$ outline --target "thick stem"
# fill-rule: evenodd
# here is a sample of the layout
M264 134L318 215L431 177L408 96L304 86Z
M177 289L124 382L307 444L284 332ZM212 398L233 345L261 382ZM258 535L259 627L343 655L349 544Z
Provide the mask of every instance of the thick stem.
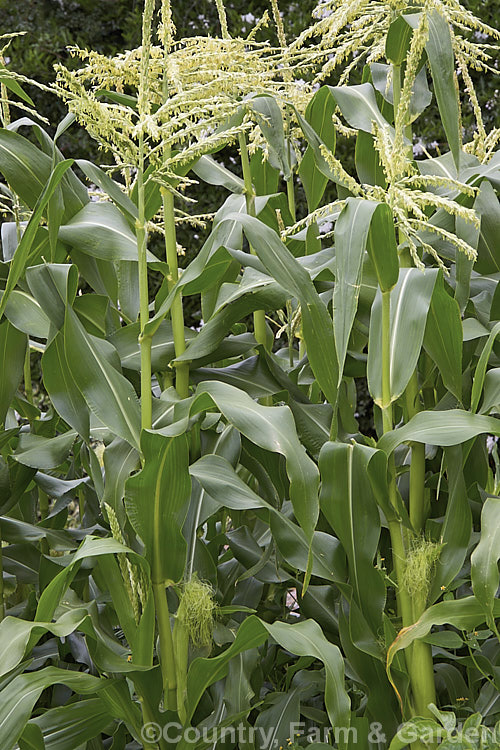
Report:
M426 520L425 493L425 445L417 442L410 443L411 451L410 478L410 494L409 498L410 520L417 535L422 531ZM406 409L408 420L415 416L421 410L420 395L420 390L418 382L418 372L416 368L411 377L405 392ZM412 267L411 259L405 257L400 260L403 267ZM400 235L400 240L404 239Z
M239 146L245 189L246 206L248 215L254 217L256 216L255 207L255 195L252 182L249 157L246 140L244 133L239 133ZM270 349L267 339L267 329L264 310L258 310L253 313L254 325L254 334L257 342L269 350ZM250 252L255 255L254 249L250 246Z
M177 710L181 723L185 724L187 718L185 705L187 689L187 678L189 654L189 635L185 626L179 616L179 611L174 626L173 636L175 644L175 661L177 673Z
M147 256L147 232L146 228L144 172L145 163L144 142L144 134L141 128L139 139L139 152L137 182L138 216L136 223L138 252L140 306L140 323L141 333L139 339L141 351L141 421L142 429L150 429L152 425L152 403L151 336L143 334L149 319L149 298ZM160 645L160 663L165 691L166 702L170 702L170 686L175 684L175 665L173 661L173 648L169 648L172 636L164 583L159 573L158 548L158 538L156 538L153 550L152 582ZM151 28L155 5L154 0L146 0L143 14L142 49L138 106L140 116L148 115L150 111L150 100L148 88L148 77L151 47ZM160 532L157 523L155 525L156 537ZM143 711L147 703L143 700ZM144 722L148 720L143 713Z
M431 645L417 639L412 645L412 668L410 672L410 680L412 689L414 714L423 717L433 718L433 714L428 708L430 703L437 704ZM413 598L413 622L417 621L426 609L427 604L426 595L416 594ZM416 750L420 747L419 743L411 746Z
M433 718L427 707L430 703L436 703L436 696L431 646L417 640L405 652L408 665L413 701L413 715ZM414 442L410 444L411 450L409 508L410 522L418 535L424 528L426 512L425 505L425 445ZM400 597L403 613L403 627L415 623L427 607L425 597L414 596L412 601L407 592L400 587ZM421 410L417 369L412 374L405 392L406 409L409 420ZM401 94L401 71L400 66L393 65L393 89L395 118L399 106ZM412 267L413 263L408 248L400 253L400 263L402 267ZM419 741L411 744L412 750L424 750L424 745ZM404 543L402 548L401 574L404 570L405 558ZM411 126L406 126L405 133L410 140L412 139ZM398 582L403 579L398 571ZM410 608L408 613L408 603Z
M175 711L177 707L177 685L175 659L171 626L170 623L170 616L164 583L153 583L153 591L158 624L160 651L160 661L162 674L164 694L166 699L166 708L170 710Z
M391 394L391 352L390 329L390 312L391 304L389 291L382 293L382 408L383 430L384 434L393 429ZM403 627L410 625L412 621L412 615L411 602L408 594L401 585L406 555L402 524L395 519L388 519L388 523L391 541L394 568L397 580L397 598L399 614L402 618ZM392 453L389 462L390 483L389 488L391 505L396 509L397 488L396 484L394 458Z
M174 207L174 196L167 188L161 188L163 203L166 258L169 269L168 285L170 290L174 287L179 278ZM171 309L171 316L175 353L176 358L180 357L184 352L186 348L184 329L184 319L182 297L180 291L176 296ZM179 362L174 364L176 369L176 390L181 398L187 398L189 394L189 363Z
M137 235L140 305L140 323L141 333L139 339L141 354L141 423L142 429L150 429L152 425L152 409L151 336L144 335L144 329L149 320L149 300L147 258L147 237L145 217L144 164L144 144L142 133L139 140L139 165L137 178L138 214L136 225Z
M431 703L436 704L437 699L435 686L432 653L431 645L418 640L413 643L412 651L410 676L413 698L414 715L433 718L433 714L428 707ZM411 745L416 750L421 745Z

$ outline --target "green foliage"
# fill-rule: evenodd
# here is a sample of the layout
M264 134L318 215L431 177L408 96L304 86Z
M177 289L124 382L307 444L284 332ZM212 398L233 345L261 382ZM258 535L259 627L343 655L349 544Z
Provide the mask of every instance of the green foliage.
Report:
M486 28L454 2L418 4L408 17L396 3L361 6L326 1L307 32L309 6L297 7L296 23L275 26L277 6L252 38L252 18L268 8L202 3L181 12L167 1L144 5L60 2L58 14L79 27L79 40L96 48L78 63L61 56L55 89L70 108L54 132L28 118L15 122L16 105L43 110L39 90L10 68L0 74L2 96L0 140L1 207L0 334L0 742L1 748L188 748L188 734L173 742L161 733L164 726L216 733L195 747L224 744L224 729L256 732L255 740L237 739L240 747L307 747L307 731L317 731L312 746L400 750L432 747L492 750L499 744L499 616L500 369L497 240L500 183L499 132L479 111L472 84L489 48L478 46ZM15 37L9 53L23 58L22 75L41 54L47 28L51 58L67 40L40 3L29 10L41 33L30 52L26 37ZM415 160L411 144L425 138L433 106L443 126L443 155ZM105 150L87 152L75 119ZM195 38L194 15L207 17L207 34ZM459 130L459 110L468 121L470 105L476 130ZM27 9L8 6L13 29ZM361 419L367 387L374 420ZM179 270L179 243L190 251ZM456 29L472 30L469 47ZM302 721L306 731L293 738L293 726Z

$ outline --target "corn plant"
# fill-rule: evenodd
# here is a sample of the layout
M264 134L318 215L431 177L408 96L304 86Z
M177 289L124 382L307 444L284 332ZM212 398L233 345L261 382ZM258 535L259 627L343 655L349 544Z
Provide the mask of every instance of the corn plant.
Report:
M2 63L0 151L2 242L0 317L0 747L65 749L203 747L273 748L314 746L353 749L496 748L500 740L499 661L500 458L499 298L500 129L486 130L470 69L496 74L494 41L500 36L455 0L321 2L308 29L291 40L276 0L246 39L233 38L222 0L216 0L221 36L177 39L169 0L145 0L141 47L110 58L74 47L80 69L59 68L52 91L68 104L68 115L52 133L37 116L24 79ZM83 126L114 162L111 167L62 156L57 140L70 127ZM212 225L202 249L185 268L179 264L178 226ZM417 149L420 124L431 102L438 107L439 156ZM208 215L196 215L192 190L226 189L228 197ZM477 125L472 141L463 142L462 107L472 107ZM352 145L354 174L336 153L337 136ZM187 299L201 309L202 325L187 327ZM368 429L360 429L360 410L369 397L372 413Z

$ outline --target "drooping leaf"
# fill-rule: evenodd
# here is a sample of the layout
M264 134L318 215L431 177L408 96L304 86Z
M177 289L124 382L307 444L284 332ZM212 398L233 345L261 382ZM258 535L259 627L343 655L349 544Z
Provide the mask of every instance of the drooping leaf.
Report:
M250 440L266 450L280 453L285 456L287 473L290 480L290 495L297 520L309 539L315 528L318 515L318 494L319 474L314 462L309 458L298 439L292 415L287 406L269 407L255 403L251 398L234 387L221 383L205 383L198 385L197 393L208 394L227 419L243 434Z
M64 750L69 747L76 747L81 746L97 737L110 725L111 717L109 709L100 697L81 700L72 704L57 706L50 709L40 716L32 719L28 726L40 728L46 740L45 746L46 750Z
M446 411L424 411L417 414L405 425L382 436L378 442L378 447L389 455L400 443L411 441L443 446L449 446L461 444L483 433L489 433L495 435L500 435L500 420L493 417L473 414L467 411L455 409Z
M71 369L66 357L63 332L59 331L45 351L42 358L42 367L44 384L56 409L63 419L87 441L89 437L90 419L87 404L72 374Z
M110 358L118 359L115 348L109 343L88 334L71 308L66 311L64 330L64 349L69 372L94 414L117 435L121 437L135 447L139 448L140 418L139 403L133 386L110 362Z
M14 191L30 208L34 207L49 178L51 167L51 159L26 138L9 129L1 129L0 134L0 171Z
M267 509L271 515L271 528L279 550L287 562L305 573L308 567L309 545L304 532L283 513L254 492L238 475L227 459L218 455L206 455L190 466L189 470L208 494L221 506L237 511L262 508ZM319 532L314 532L311 548L312 564L312 574L333 582L340 582L345 580L344 561L338 540L332 536Z
M299 300L301 304L303 331L311 367L320 386L330 403L334 405L337 399L338 367L333 330L333 322L308 273L293 257L275 232L252 217L235 215L229 218L241 224L250 243L269 274L285 289Z
M7 302L10 294L23 274L25 270L34 239L36 235L44 210L61 181L65 173L73 164L73 160L67 160L57 164L51 174L49 179L36 203L34 210L17 248L11 263L6 285L0 301L0 319L4 313Z
M133 261L137 260L138 255L136 238L129 225L117 207L110 202L90 202L85 206L67 223L60 227L59 232L60 239L81 251L102 260L119 261L124 260Z
M19 444L14 454L14 458L24 465L39 469L52 469L61 465L67 458L74 442L77 434L72 430L52 438L48 438L30 433L20 436Z
M416 623L401 630L397 637L388 650L387 657L387 669L390 670L394 658L399 651L408 647L417 639L425 638L433 627L446 624L452 625L456 628L467 631L472 630L485 621L486 616L481 605L474 596L470 596L454 600L444 601L434 605L426 610ZM497 618L500 614L500 600L496 599L493 604L493 613Z
M393 131L381 113L376 98L374 89L372 83L364 83L359 85L341 86L331 87L331 90L345 118L351 127L361 130L371 134L373 120L380 128L390 127L390 131Z
M27 293L23 291L14 289L11 293L5 309L5 316L18 330L35 337L42 339L46 339L49 334L49 319L37 301Z
M244 193L244 181L239 177L231 172L221 164L216 161L210 156L204 155L195 163L192 169L198 177L209 184L222 186L234 193Z
M88 615L85 609L73 609L62 614L54 623L35 622L8 616L0 624L0 677L4 676L18 665L23 659L28 642L32 639L32 645L38 641L45 633L49 632L58 637L65 637L76 630Z
M67 264L44 264L29 267L26 271L26 279L31 292L38 303L57 330L61 329L64 323L66 307L73 304L76 296L78 285L78 271L76 266Z
M23 674L16 677L0 693L0 733L4 750L12 750L31 714L32 710L43 690L54 684L63 684L80 695L98 694L101 704L107 706L111 718L120 718L130 724L136 737L140 736L140 720L137 714L137 710L130 698L126 699L126 682L112 679L101 679L85 673L50 667L42 670Z
M75 162L89 180L102 189L125 214L132 219L137 218L137 209L135 205L122 189L122 187L116 182L105 172L96 165L89 161L80 159Z
M199 658L194 661L189 669L188 680L187 715L190 720L205 689L227 673L227 665L230 659L243 651L260 645L270 636L284 648L300 656L314 656L324 662L326 673L325 705L332 725L348 727L350 722L350 701L344 686L344 666L341 654L338 648L326 640L319 626L310 620L295 624L278 623L268 624L251 615L242 624L232 645L218 656L210 659Z

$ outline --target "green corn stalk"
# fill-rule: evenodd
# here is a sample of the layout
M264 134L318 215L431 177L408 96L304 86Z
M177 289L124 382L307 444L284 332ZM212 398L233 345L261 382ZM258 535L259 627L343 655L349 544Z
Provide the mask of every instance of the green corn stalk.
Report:
M248 215L255 217L255 194L253 186L246 138L244 133L239 133L239 148L245 187L245 196ZM270 349L268 341L266 319L264 310L258 310L253 313L254 325L254 331L257 342L269 350ZM252 254L256 254L254 250L250 248Z

